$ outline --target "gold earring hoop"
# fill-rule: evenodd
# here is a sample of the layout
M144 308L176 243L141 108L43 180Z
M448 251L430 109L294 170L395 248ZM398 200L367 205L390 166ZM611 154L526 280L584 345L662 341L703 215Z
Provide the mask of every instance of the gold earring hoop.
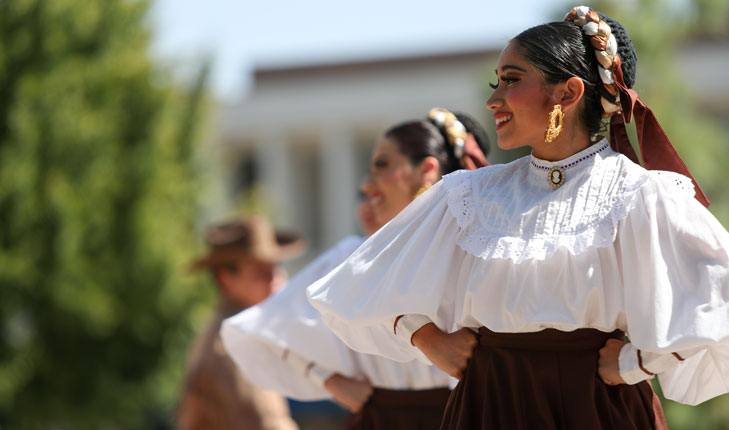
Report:
M564 114L562 110L562 106L560 104L556 104L553 108L549 115L549 121L548 126L545 132L545 142L551 143L560 133L562 131Z

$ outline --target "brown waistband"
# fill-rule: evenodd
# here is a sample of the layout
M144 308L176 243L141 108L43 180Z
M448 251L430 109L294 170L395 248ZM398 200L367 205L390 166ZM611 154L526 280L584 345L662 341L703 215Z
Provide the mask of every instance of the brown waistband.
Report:
M368 402L374 405L415 406L435 406L443 408L451 392L450 388L443 388L438 388L422 390L395 390L375 388Z
M500 333L494 332L484 327L480 327L478 331L479 337L479 345L484 346L533 350L564 351L589 350L599 350L609 338L623 340L624 334L620 329L612 332L603 332L596 329L583 328L569 332L552 329L546 329L537 332L517 333Z

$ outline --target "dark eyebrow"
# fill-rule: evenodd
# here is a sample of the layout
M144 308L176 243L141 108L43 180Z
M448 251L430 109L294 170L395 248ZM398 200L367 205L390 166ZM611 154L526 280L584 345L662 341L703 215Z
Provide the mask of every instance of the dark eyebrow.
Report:
M389 159L389 155L387 154L379 154L372 158L371 163L375 163L381 161L386 161Z
M508 70L515 70L519 72L525 73L528 72L524 69L518 66L514 65L505 65L501 68L502 72ZM495 71L498 76L498 70L495 70Z

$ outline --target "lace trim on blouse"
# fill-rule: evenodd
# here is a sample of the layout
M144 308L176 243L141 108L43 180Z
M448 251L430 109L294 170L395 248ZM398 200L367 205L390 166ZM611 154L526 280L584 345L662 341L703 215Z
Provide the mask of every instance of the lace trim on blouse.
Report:
M625 218L635 205L637 193L650 178L662 183L671 190L693 196L694 188L690 179L672 172L648 171L599 143L565 160L551 163L528 156L505 165L498 165L473 171L458 171L443 177L443 185L447 193L448 209L460 228L456 242L467 253L483 259L512 259L516 264L528 260L544 260L552 257L558 249L564 248L575 256L591 248L609 247L615 239L619 222ZM586 160L570 167L565 185L555 191L549 187L543 169L535 168L535 164L543 166L568 164L575 160Z

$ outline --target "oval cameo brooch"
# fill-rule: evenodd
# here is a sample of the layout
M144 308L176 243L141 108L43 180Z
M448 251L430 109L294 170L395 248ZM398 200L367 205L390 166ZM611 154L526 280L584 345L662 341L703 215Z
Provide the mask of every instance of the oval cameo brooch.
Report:
M565 182L566 178L565 171L562 167L554 166L548 172L548 182L550 186L554 189L561 187Z

